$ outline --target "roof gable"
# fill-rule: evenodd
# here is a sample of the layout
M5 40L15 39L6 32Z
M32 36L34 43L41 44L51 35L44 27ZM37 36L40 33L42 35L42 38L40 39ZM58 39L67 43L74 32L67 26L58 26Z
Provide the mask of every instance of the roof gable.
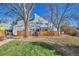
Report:
M42 17L36 14L35 13L35 17L33 22L39 22L43 23L47 23L49 22Z

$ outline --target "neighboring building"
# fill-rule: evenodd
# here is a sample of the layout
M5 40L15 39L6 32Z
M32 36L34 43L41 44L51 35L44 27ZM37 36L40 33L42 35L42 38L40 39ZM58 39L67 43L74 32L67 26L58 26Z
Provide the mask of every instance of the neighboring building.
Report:
M28 28L28 30L32 32L33 35L36 31L51 31L53 27L53 31L57 31L57 28L54 27L53 24L48 21L42 17L36 14L35 14L33 19L30 19L28 25L29 23ZM21 20L16 23L18 24L13 27L13 34L16 35L17 35L17 31L23 31L24 29L24 22L25 21Z
M7 20L3 20L5 19L1 20L0 21L0 26L6 27L5 28L7 36L8 35L12 35L12 28L11 23Z
M13 35L17 35L17 31L23 31L24 29L24 21L22 20L20 21L18 21L16 26L15 24L13 27Z

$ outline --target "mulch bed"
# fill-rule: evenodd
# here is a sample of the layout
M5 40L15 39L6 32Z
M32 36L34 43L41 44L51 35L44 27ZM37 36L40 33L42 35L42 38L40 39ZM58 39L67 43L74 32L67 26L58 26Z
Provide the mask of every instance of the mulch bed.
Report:
M55 44L57 45L53 45L56 49L57 50L63 54L65 56L79 56L79 46L67 45L59 45Z

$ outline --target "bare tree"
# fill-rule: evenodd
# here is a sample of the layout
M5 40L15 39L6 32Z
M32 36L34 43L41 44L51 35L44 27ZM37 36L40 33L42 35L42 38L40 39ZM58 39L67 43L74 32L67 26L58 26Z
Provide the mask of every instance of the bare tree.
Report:
M28 35L28 25L29 17L31 12L34 7L35 4L32 3L28 4L23 3L19 3L17 4L8 4L6 8L9 8L9 11L7 11L6 10L5 15L11 15L13 12L15 14L24 20L25 30L25 37L28 37L29 33Z
M76 12L71 13L71 17L75 20L77 27L79 27L79 4L77 3L75 4L76 8Z
M62 24L66 22L66 19L71 17L71 12L73 11L71 7L73 5L68 3L66 4L53 4L55 3L51 4L52 3L48 4L48 9L49 11L47 15L46 14L46 18L48 16L51 18L49 19L53 25L57 28L57 30L59 33L60 35L60 28L62 25Z

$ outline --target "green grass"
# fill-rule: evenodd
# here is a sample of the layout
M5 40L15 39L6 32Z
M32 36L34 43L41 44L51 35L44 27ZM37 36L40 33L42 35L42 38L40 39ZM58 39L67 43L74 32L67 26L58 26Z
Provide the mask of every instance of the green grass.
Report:
M48 56L61 55L58 51L54 50L56 49L50 45L47 44L43 42L33 42L19 41L12 41L0 47L0 56L3 56L1 55L6 56Z

